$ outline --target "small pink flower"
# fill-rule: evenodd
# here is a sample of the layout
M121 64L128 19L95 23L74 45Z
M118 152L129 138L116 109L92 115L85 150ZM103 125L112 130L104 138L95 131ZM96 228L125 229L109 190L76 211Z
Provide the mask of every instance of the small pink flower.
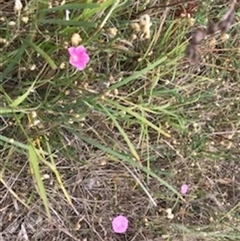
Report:
M114 232L117 233L125 233L128 227L128 219L125 217L121 215L120 215L116 217L112 220L112 227Z
M186 194L189 188L187 184L183 184L181 187L181 194Z
M70 57L69 61L71 65L75 67L79 70L83 70L86 66L90 59L89 55L88 55L85 47L83 46L79 46L77 47L69 47L68 50Z

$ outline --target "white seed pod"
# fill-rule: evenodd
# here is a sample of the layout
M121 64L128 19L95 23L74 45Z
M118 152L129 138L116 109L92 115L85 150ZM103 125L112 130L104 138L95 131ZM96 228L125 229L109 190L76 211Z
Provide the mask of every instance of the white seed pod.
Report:
M23 16L21 19L23 23L28 23L29 19L29 17L27 16Z
M224 35L223 33L221 37L223 41L225 41L229 39L230 38L229 34L224 33Z
M142 15L139 20L140 25L142 26L149 25L151 23L150 18L151 17L147 14L143 15Z
M65 20L68 21L70 20L70 12L67 8L65 11Z
M36 111L34 111L31 113L32 117L32 118L36 118L37 116L37 115Z
M132 24L131 22L131 27L133 30L133 31L137 32L137 33L141 31L140 25L138 23L134 22Z
M66 65L64 62L62 62L59 67L61 69L65 69Z
M151 33L150 29L146 29L144 32L143 38L146 39L150 39L151 35Z
M131 41L133 41L137 39L137 35L136 34L132 34L130 40Z
M82 39L78 33L74 33L71 38L71 42L73 46L78 46L80 42L81 44L82 40Z
M118 31L116 27L112 27L114 28L108 28L106 31L107 35L111 38L114 38L117 34Z
M36 69L36 65L34 64L33 64L28 68L32 71L34 71Z
M0 44L6 44L7 42L8 41L4 38L0 37Z
M171 208L167 208L166 210L167 214L167 218L169 219L173 219L174 217L173 212L172 214L172 209Z
M20 13L20 12L23 7L21 0L15 0L14 9L15 13Z
M16 24L16 22L15 21L11 21L7 24L10 26L15 26Z
M194 18L189 18L188 20L189 26L192 26L190 27L194 26L194 25L196 21Z
M150 28L152 25L151 21L150 20L150 16L147 14L146 14L140 17L140 19L139 23L140 23L142 33L143 33L141 37L143 39L149 39L151 37L151 33Z
M69 44L67 41L64 41L63 44L63 48L66 49L68 48Z

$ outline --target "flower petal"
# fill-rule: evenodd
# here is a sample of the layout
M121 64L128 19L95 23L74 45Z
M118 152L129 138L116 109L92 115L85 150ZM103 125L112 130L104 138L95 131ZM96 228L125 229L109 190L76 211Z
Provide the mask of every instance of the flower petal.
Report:
M70 47L69 46L68 51L70 55L71 56L76 54L76 48L74 47Z
M81 70L85 69L86 65L87 64L82 63L84 64L80 63L81 64L77 63L75 67L79 70Z
M189 188L187 184L183 184L181 187L181 192L182 194L186 194Z
M78 65L78 60L77 60L73 57L71 56L69 60L69 62L72 66L77 67Z
M90 58L88 54L86 53L84 53L82 57L83 61L86 63L88 63L90 60Z
M112 227L114 232L117 233L125 233L128 227L128 219L124 216L120 215L116 217L115 217L112 222Z
M77 47L72 47L68 48L69 56L70 54L69 62L70 64L79 70L83 70L86 66L87 64L90 60L90 58L85 47L81 45Z
M87 50L86 49L84 46L80 45L81 46L76 47L76 52L80 54L81 53L86 53Z

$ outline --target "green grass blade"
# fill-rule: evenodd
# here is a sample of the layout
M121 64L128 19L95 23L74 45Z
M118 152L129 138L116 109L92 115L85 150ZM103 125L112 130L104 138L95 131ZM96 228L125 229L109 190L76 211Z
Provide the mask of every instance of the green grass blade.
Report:
M42 179L39 166L39 162L37 154L35 149L31 142L28 146L29 156L29 162L32 170L34 174L38 189L38 192L43 202L48 218L51 219L51 216L47 197L46 192Z
M10 72L11 74L11 72L18 63L25 51L28 46L27 47L26 41L24 41L20 48L18 50L15 56L12 58L10 63L3 72L2 75L2 80L3 80L7 77Z
M166 137L169 138L171 137L171 135L161 129L162 128L155 125L139 114L133 111L129 108L124 107L119 104L118 103L113 101L109 99L105 99L104 101L114 106L121 111L124 111L132 116L133 116L139 120L142 123L149 126L150 127Z
M37 12L40 13L49 13L59 11L65 10L69 10L90 9L98 8L99 6L99 4L93 3L75 3L71 4L63 4L65 5L50 8L42 9Z
M56 70L58 68L53 59L44 51L39 47L32 42L29 42L29 44L36 52L40 54L49 65L53 70Z
M11 108L15 108L19 106L28 96L34 88L34 86L36 82L37 81L34 81L27 91L22 95L20 96L11 103L10 106Z
M7 143L11 145L19 148L23 150L27 151L29 150L29 146L13 139L12 139L0 134L0 144L3 143L1 144ZM48 153L46 152L35 148L35 150L38 154L39 155L41 153L45 155L48 155Z
M132 144L132 143L128 137L128 136L121 126L119 124L115 117L106 109L108 108L105 108L102 104L101 106L103 110L104 110L114 123L115 125L118 129L121 134L126 142L132 154L136 159L138 161L140 161L140 158L138 154L137 153L137 152Z
M96 23L90 22L80 21L68 20L68 21L60 19L42 19L38 20L38 23L41 24L53 24L63 26L77 26L79 27L90 28L88 27L92 28L96 27Z
M80 17L83 18L88 19L90 18L95 14L107 8L112 5L115 1L116 0L107 0L109 1L104 1L104 2L100 4L98 8L91 8L93 9L88 8L84 9L83 12Z
M112 86L107 89L110 91L116 89L120 87L128 84L132 81L144 75L151 70L155 68L159 65L166 61L167 59L168 58L164 56L155 62L151 64L150 64L145 68L139 71L138 71L132 75L122 80L122 81L112 85Z
M53 171L55 175L59 185L62 190L63 193L69 204L69 205L73 206L72 201L66 189L63 184L60 174L57 169L55 163L53 156L54 155L50 155L50 159L52 164L51 166L51 170ZM51 148L49 143L46 139L46 143L47 149L49 154L52 154Z

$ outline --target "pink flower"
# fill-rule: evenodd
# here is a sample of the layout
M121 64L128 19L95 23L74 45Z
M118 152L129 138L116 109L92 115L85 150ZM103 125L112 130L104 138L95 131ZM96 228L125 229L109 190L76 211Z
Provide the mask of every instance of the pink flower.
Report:
M83 46L79 46L77 47L69 47L68 50L70 57L69 61L71 65L75 67L79 70L83 70L86 66L90 59L89 55L88 55L85 47Z
M112 220L112 227L114 232L117 233L125 233L128 227L128 219L125 217L121 215L120 215L116 217Z
M186 194L189 188L187 184L183 184L181 187L181 194Z

